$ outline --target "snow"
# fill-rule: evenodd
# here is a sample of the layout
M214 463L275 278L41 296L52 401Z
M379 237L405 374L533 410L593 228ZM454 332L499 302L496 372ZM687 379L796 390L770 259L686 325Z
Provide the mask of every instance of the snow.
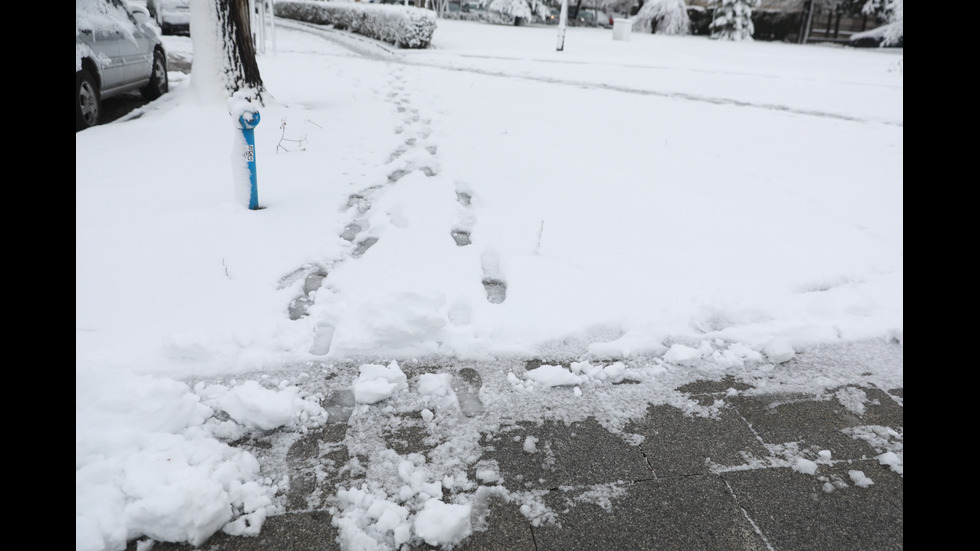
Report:
M505 418L598 416L610 427L620 426L682 382L727 374L765 384L829 389L853 381L900 388L903 374L884 368L860 374L829 366L816 378L795 368L794 360L818 346L903 341L903 82L901 52L642 34L617 42L606 29L568 28L563 52L555 52L555 28L439 20L430 49L401 51L358 37L327 39L279 21L275 41L258 60L268 97L255 132L259 210L249 210L236 190L242 168L238 104L213 96L205 61L189 77L171 72L171 92L122 121L76 133L76 550L118 550L138 536L200 544L218 529L233 535L255 534L265 518L282 512L282 490L290 485L274 463L230 443L275 429L295 436L332 420L344 407L322 405L332 390L351 391L351 423L389 411L411 411L426 424L446 427L455 436L428 455L395 453L368 437L346 441L352 456L370 457L362 484L337 490L335 519L344 549L391 548L409 540L450 546L471 534L480 501L500 478L493 465L481 465L475 482L464 472L479 456L474 430L498 428ZM483 417L466 418L456 381L460 365L474 366L482 377ZM901 436L881 426L853 431L882 451L878 462L902 472ZM540 523L549 513L535 496L518 496L523 514ZM189 55L198 46L185 37L163 37L170 51ZM861 412L867 397L851 392L834 396L850 409ZM817 458L787 453L797 470L816 472ZM610 390L626 379L635 390L619 399ZM533 357L548 360L527 372L512 367ZM546 451L528 435L525 451Z

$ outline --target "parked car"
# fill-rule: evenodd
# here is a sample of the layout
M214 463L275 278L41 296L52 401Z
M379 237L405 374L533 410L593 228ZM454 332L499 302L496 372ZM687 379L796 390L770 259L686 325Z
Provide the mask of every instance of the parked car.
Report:
M578 26L611 28L613 24L612 18L602 11L584 7L579 10L578 17L574 20L569 19L569 23Z
M190 0L147 0L146 5L150 15L157 23L164 35L190 34Z
M545 23L551 25L558 25L560 18L560 8L549 8L549 14L545 18Z
M119 0L76 0L76 131L100 124L102 100L137 90L148 100L157 99L169 90L166 53L156 30L149 25L149 12L141 4L126 4Z

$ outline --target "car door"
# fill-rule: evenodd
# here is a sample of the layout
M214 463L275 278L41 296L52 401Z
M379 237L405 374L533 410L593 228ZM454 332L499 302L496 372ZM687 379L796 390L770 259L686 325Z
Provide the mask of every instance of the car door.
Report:
M125 70L125 64L120 52L119 45L120 32L112 27L100 25L93 28L78 28L78 34L80 41L92 50L94 58L99 65L102 84L102 89L110 89L118 87L126 81Z
M135 21L123 4L121 0L110 0L121 12L127 18L125 29L118 30L117 43L122 70L123 84L129 84L138 83L149 79L152 70L153 52L152 41L146 29Z

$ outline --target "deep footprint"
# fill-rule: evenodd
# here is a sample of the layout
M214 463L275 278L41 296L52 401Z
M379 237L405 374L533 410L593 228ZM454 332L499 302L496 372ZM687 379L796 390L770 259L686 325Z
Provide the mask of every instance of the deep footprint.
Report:
M358 243L354 251L351 253L353 257L357 258L361 256L378 241L378 237L368 237Z
M325 399L322 406L328 415L327 420L328 423L347 423L352 413L356 403L354 395L352 390L348 389L335 392Z
M319 270L307 275L304 281L303 290L303 294L292 301L288 307L289 318L294 321L307 316L309 307L314 302L311 296L322 285L322 281L327 277L327 273Z
M451 235L455 242L457 246L466 246L471 244L470 233L469 231L457 229L453 229L455 230L451 230Z
M355 223L351 223L345 227L344 231L340 235L341 238L347 241L352 242L357 235L363 228L359 224Z
M479 398L479 391L482 385L482 378L476 370L471 368L464 368L457 374L453 376L451 386L457 397L461 410L466 417L473 417L484 413L484 406Z
M499 304L505 301L506 297L506 288L507 286L505 281L493 278L486 278L481 281L487 293L487 298L490 303Z

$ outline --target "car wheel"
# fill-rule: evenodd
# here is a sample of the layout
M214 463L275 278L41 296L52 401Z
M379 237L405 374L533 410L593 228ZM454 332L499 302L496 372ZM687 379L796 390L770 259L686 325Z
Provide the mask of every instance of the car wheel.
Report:
M154 53L153 69L149 83L140 92L146 100L153 100L158 98L167 92L169 88L166 61L164 54L157 49Z
M99 89L94 78L89 71L83 69L76 72L76 131L82 130L99 124L100 111L101 105Z

